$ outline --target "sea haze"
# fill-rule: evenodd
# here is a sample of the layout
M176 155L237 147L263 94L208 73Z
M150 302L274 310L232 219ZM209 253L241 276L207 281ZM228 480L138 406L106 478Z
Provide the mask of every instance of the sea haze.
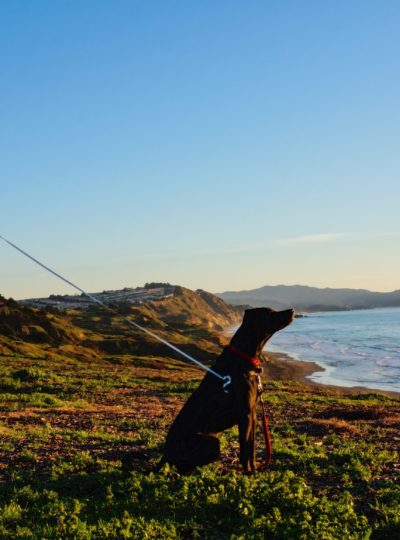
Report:
M314 373L309 378L317 383L347 387L360 386L369 388L400 392L400 308L383 308L367 310L315 313L296 319L288 328L274 335L267 345L267 350L286 352L296 359L306 361L314 361L324 368L324 371Z

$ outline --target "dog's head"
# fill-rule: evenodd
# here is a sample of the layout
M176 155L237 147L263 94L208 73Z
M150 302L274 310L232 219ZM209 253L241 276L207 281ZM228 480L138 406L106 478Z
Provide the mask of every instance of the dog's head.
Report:
M292 309L281 311L276 311L270 308L254 308L254 309L246 309L242 323L232 340L240 346L241 343L257 350L262 348L268 340L273 334L289 325L294 320L294 310Z
M270 308L256 308L244 310L245 312L242 325L254 333L260 336L261 340L284 328L290 324L294 317L294 310L292 309L281 311L276 311Z

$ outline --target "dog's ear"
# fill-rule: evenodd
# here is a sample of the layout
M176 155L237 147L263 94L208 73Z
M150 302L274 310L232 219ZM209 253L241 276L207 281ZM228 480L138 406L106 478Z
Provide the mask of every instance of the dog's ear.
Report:
M243 322L253 321L253 322L265 319L265 317L275 313L271 308L250 308L252 309L247 309L244 311L244 315Z
M253 318L257 316L263 309L264 308L249 308L244 311L244 318Z
M247 325L255 321L255 309L246 309L244 313L242 324L246 326Z

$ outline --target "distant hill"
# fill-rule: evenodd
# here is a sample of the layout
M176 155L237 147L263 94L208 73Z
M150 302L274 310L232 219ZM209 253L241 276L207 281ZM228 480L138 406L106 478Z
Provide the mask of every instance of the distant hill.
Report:
M203 325L213 329L219 330L236 321L239 311L216 296L203 290L194 291L177 285L172 285L165 283L150 283L141 287L90 293L95 298L124 314L145 322L150 322L157 327L167 324L174 327ZM17 305L26 308L41 308L32 311L25 309L25 313L38 313L67 314L71 317L75 311L94 310L97 306L84 295L51 295L46 298L37 298L21 300L17 303L12 300L7 301L16 309ZM19 312L24 312L23 308Z
M117 305L131 305L154 300L166 298L174 294L175 287L168 283L147 283L144 287L126 288L119 290L109 290L100 292L90 293L90 295L108 306ZM22 305L44 308L53 307L59 310L72 309L87 309L92 307L93 303L85 294L57 295L53 294L48 297L40 298L32 298L18 301Z
M12 299L6 299L0 295L0 336L6 337L16 341L23 341L40 344L45 343L50 346L57 346L65 342L72 342L79 338L79 332L73 332L65 317L54 315L53 310L40 310L21 305Z
M37 357L57 356L91 358L99 354L115 357L128 354L169 356L171 352L164 345L122 321L120 317L109 312L96 305L82 307L79 296L72 297L70 302L66 298L49 297L49 305L46 307L46 299L25 300L21 303L0 296L0 354L20 354ZM139 300L132 301L132 289L127 289L98 294L106 295L115 309L122 315L155 332L175 345L203 360L207 360L219 351L222 344L220 332L224 328L238 323L240 319L240 311L212 294L201 290L195 292L179 286L170 286L165 294L155 294L151 285L147 285L147 295L143 294ZM53 306L58 302L58 310Z
M362 289L346 289L320 288L298 285L291 286L279 285L277 286L266 286L251 290L235 291L229 291L216 294L225 301L235 305L249 305L255 307L269 306L275 309L282 309L293 308L300 311L320 311L366 309L382 307L400 307L400 290L386 293L374 292Z

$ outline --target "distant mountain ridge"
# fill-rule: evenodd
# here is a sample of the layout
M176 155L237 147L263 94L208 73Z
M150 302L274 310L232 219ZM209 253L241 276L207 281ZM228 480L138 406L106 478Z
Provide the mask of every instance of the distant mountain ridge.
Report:
M266 285L257 289L237 291L228 291L215 294L225 301L234 305L247 305L255 307L267 306L276 309L282 309L293 308L300 311L326 311L364 309L369 309L383 307L400 307L400 290L385 293L381 292L375 292L363 289L337 288L321 288L299 285L284 285L270 286Z

